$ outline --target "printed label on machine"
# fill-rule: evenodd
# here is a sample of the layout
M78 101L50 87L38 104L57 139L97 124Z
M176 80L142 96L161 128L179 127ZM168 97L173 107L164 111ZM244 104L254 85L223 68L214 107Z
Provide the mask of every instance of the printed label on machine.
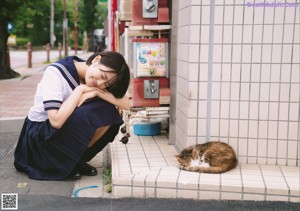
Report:
M166 77L167 75L167 66L166 43L162 42L137 42L136 45L136 74L135 72L136 77Z

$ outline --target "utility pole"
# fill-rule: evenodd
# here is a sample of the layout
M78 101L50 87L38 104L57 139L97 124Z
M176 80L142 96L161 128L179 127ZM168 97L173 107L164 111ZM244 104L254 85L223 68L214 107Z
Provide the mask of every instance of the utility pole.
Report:
M53 48L54 46L54 40L55 42L54 37L55 39L54 32L54 0L51 0L50 11L50 43Z
M74 50L76 55L77 53L78 42L77 37L78 37L77 34L78 33L77 28L77 23L78 7L78 1L76 0L74 2Z
M65 57L69 56L68 55L68 51L67 38L67 24L68 26L66 11L66 0L64 0L64 12L63 27L63 42Z

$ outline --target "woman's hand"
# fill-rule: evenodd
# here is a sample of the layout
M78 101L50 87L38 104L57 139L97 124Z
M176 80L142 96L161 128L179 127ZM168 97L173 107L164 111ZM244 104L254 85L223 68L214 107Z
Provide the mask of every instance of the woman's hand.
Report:
M48 110L47 112L49 119L50 122L53 127L58 129L62 127L62 126L72 113L77 106L80 101L80 100L84 94L96 91L98 89L91 87L89 87L85 85L80 85L75 88L70 96L64 101L59 109L60 110Z
M126 96L125 96L122 98L115 98L113 94L105 90L100 90L102 91L98 92L98 97L101 98L106 101L112 104L113 104L119 108L125 110L130 110L131 106L131 103L128 97Z
M99 97L99 93L104 92L106 91L96 88L94 89L89 89L85 90L81 96L79 101L78 106L81 106L86 100L91 99L95 97Z
M82 94L80 98L79 102L77 106L81 106L86 100L96 97L98 97L112 104L113 104L121 109L125 110L129 110L131 108L131 104L129 99L125 96L122 98L115 98L112 93L111 93L104 89L102 89L95 87L90 87L86 85L80 85L79 89L83 90L82 91Z
M95 87L91 87L84 84L82 84L77 87L76 88L76 89L80 89L82 93L82 94L90 92L99 90L99 88Z

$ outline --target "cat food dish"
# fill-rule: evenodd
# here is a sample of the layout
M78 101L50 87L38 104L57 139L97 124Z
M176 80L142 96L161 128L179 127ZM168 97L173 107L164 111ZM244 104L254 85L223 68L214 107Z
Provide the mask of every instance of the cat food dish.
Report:
M144 120L139 120L134 123L133 126L133 131L135 135L144 136L152 136L160 134L161 130L161 123L162 122L149 119L146 120L142 119Z
M182 150L179 155L176 155L176 159L177 159L180 165L179 169L190 171L204 173L208 173L217 174L226 172L236 167L238 163L235 152L231 146L223 142L214 141L206 143L194 145L189 147Z

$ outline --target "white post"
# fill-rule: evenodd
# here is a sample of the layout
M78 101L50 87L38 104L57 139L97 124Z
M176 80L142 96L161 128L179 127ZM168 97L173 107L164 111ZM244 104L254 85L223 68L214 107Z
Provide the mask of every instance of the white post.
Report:
M113 37L112 33L111 22L112 21L111 14L112 16L111 11L111 0L109 0L107 1L108 13L108 18L107 16L108 21L107 19L108 25L107 23L108 27L108 35L106 39L107 39L107 50L113 50L111 49L112 37Z

